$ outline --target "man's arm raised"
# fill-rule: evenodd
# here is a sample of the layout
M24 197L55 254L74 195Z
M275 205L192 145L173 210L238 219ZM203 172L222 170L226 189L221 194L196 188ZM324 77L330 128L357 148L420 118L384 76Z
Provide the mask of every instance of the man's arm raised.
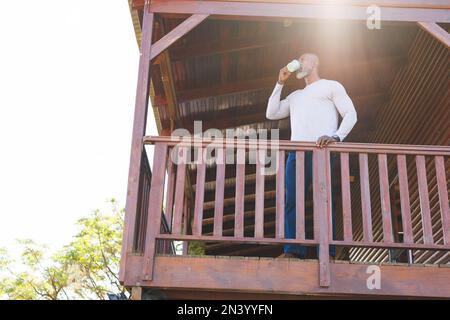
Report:
M280 101L281 93L283 86L285 82L289 77L291 73L285 67L280 70L278 82L277 82L273 91L270 97L269 97L266 114L266 117L271 120L276 120L288 117L290 113L288 96L287 98Z

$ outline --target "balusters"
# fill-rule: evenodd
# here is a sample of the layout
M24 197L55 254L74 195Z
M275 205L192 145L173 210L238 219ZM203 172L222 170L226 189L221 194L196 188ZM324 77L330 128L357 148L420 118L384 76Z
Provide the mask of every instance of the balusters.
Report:
M341 169L341 185L342 195L343 225L344 241L353 241L352 227L351 206L350 180L349 161L349 153L340 153Z
M244 205L245 183L245 154L246 150L243 148L238 148L237 151L236 179L235 200L235 237L244 237Z
M436 156L435 159L436 175L438 187L439 199L442 224L444 244L450 245L450 222L449 203L447 187L446 175L444 161L444 156Z
M417 155L416 158L417 175L421 214L422 218L423 234L423 239L425 244L433 244L433 238L431 220L431 216L430 211L428 186L426 172L425 157L422 155Z
M167 168L167 174L168 178L167 189L166 204L165 209L166 219L168 226L169 230L171 230L172 226L173 207L174 197L175 174L175 166L173 162L169 158L169 160Z
M391 212L390 198L389 189L389 181L387 163L387 158L386 154L378 154L378 164L380 191L381 209L383 232L383 241L389 243L393 242L393 238Z
M174 218L172 232L174 234L181 234L182 219L183 209L183 203L185 187L186 160L187 152L187 148L182 146L178 148L177 153L178 151L178 157L177 170L175 188L174 214Z
M296 151L296 177L295 181L296 185L296 239L303 240L305 239L305 155L304 151Z
M400 203L401 207L402 222L403 232L403 243L413 244L413 240L410 204L409 191L407 171L406 160L406 155L398 155L397 158L398 175L399 181Z
M225 154L224 149L222 147L215 149L217 150L216 163L216 183L215 198L214 221L214 236L222 236L223 222L223 215L224 197L225 175Z
M257 150L256 163L256 185L255 208L255 238L263 238L264 234L264 168L265 170L264 163L264 154L265 150Z
M205 178L206 174L206 164L204 154L205 156L205 149L201 147L198 147L197 171L196 184L195 198L194 211L194 217L192 231L193 229L193 235L201 236L202 232L203 207L204 199Z
M281 239L285 238L284 231L284 219L285 211L284 213L285 205L285 152L282 150L278 150L277 155L277 167L278 171L276 173L276 238Z
M359 156L360 178L361 199L363 228L364 238L364 242L373 242L372 225L371 209L370 194L369 179L368 166L368 155L365 153L360 153Z
M163 143L158 143L155 147L153 165L151 186L149 198L149 204L148 218L144 255L143 276L144 280L151 280L153 275L153 264L156 247L156 235L160 232L162 207L164 188L165 172L167 160L167 144Z

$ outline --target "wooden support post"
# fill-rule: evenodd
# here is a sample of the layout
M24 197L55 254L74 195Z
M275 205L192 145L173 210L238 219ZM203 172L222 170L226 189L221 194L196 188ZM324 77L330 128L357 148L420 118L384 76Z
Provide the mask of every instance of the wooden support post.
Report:
M131 291L131 295L130 299L133 300L142 300L142 291L143 291L142 287L132 287Z
M160 233L162 210L162 206L164 191L165 172L167 159L167 150L168 148L166 143L157 143L155 146L153 165L153 174L151 183L150 196L149 200L150 204L148 214L148 219L146 232L144 256L143 277L144 280L152 280L153 274L154 261L156 250L156 235Z
M330 181L327 176L330 174L330 164L327 160L328 156L327 155L328 150L324 149L318 149L313 151L313 187L314 224L318 226L319 254L319 281L320 287L329 287L331 279L329 256L329 218L331 215L331 204L329 201L329 191L330 185L326 182Z
M145 133L149 96L150 78L150 56L153 26L154 14L150 12L150 1L146 1L144 10L141 51L135 107L130 160L128 180L127 196L125 210L126 212L124 225L122 251L120 265L119 278L122 283L125 279L125 264L127 256L133 249L134 231L138 199L140 186L139 187L143 146L142 139Z

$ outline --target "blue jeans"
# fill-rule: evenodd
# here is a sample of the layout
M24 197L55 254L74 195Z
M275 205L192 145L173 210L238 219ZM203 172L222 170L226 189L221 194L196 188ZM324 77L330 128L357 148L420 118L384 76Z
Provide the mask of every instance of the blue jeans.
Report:
M295 152L289 152L287 158L285 174L285 239L295 239L296 235L296 186L295 182L296 172L296 156ZM305 152L305 175L304 179L305 185L305 198L312 195L310 195L309 187L312 183L313 174L312 165L312 152ZM306 247L304 246L292 244L288 244L284 246L284 252L294 254L302 258L306 258ZM333 238L336 238L335 215L335 207L333 199L333 191L331 196L332 208L332 218ZM336 253L335 246L330 246L330 256L335 257ZM330 158L330 165L333 169L333 165L336 156L332 154ZM314 223L318 223L315 220Z

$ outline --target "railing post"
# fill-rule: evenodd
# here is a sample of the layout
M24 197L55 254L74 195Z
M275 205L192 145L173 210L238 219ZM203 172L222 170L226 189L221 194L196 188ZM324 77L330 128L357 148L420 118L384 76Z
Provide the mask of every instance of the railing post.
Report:
M329 287L331 280L329 254L329 226L331 214L331 204L330 200L331 196L330 173L329 151L326 149L315 149L313 152L313 199L314 215L315 219L314 224L318 224L315 230L318 230L319 250L319 283L320 287ZM315 237L317 240L317 236L315 233Z
M162 206L164 191L164 185L167 156L167 150L168 148L166 143L156 143L155 147L150 194L149 199L150 206L149 207L145 243L143 270L143 280L152 280L153 275L154 261L156 250L156 235L160 233L162 212Z
M154 15L150 10L150 1L145 2L142 32L141 52L136 96L130 160L127 195L125 211L126 212L124 224L123 239L119 275L120 282L125 282L125 267L128 254L133 251L134 232L138 199L139 195L141 166L143 147L142 139L145 133L149 95L150 79L150 57Z

